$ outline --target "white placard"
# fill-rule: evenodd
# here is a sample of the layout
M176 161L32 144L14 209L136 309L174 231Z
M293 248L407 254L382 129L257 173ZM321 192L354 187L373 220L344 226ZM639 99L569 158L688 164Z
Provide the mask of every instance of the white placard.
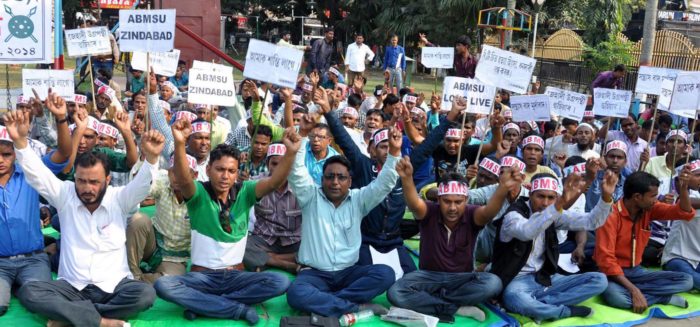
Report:
M484 45L475 73L475 77L481 81L519 94L523 94L527 91L536 62L534 58L521 55L508 51L502 50L492 46Z
M632 92L627 90L620 90L604 88L594 88L594 105L593 110L596 115L612 117L626 118L628 115L632 97Z
M17 100L18 96L22 95L22 89L10 89L10 98L11 106L10 110L14 110L16 108L17 104ZM0 92L0 108L6 109L5 108L7 105L7 95L5 91L1 91L3 92Z
M483 114L490 114L496 91L496 87L483 83L475 79L471 79L458 77L445 77L443 85L443 92L441 106L441 110L451 110L453 98L457 96L463 96L467 101L467 107L466 111L470 113Z
M189 69L188 103L224 106L232 106L236 101L236 96L234 84L233 75L222 71L222 69L216 70Z
M558 116L578 121L582 121L588 100L588 95L548 86L544 93L550 97L550 105L551 113Z
M551 121L550 112L550 101L549 96L542 94L538 95L524 96L512 96L510 99L510 105L513 115L513 121L516 122L543 121Z
M69 30L65 30L65 39L68 55L71 57L76 57L90 55L108 54L112 53L112 50L109 36L110 32L105 26L99 26L98 27L84 28Z
M673 92L675 80L664 80L661 82L660 93L657 108L661 110L667 111L670 109Z
M303 57L303 52L299 50L279 46L266 42L255 39L250 39L246 59L243 76L252 79L266 82L280 86L295 89L298 75L301 65Z
M72 70L53 70L31 69L22 69L22 84L23 94L33 96L32 89L36 90L41 99L46 99L48 95L48 89L51 88L53 92L63 97L73 97L74 93L74 76Z
M635 89L635 93L640 93L656 95L661 95L661 85L663 80L674 80L677 74L682 71L673 69L645 66L639 66L638 76Z
M220 64L216 64L214 63L195 60L193 62L192 69L197 69L215 71L225 72L229 74L233 74L233 67Z
M697 110L700 105L700 72L681 72L676 77L673 89L673 94L671 98L671 102L670 111L674 114L684 117L695 119Z
M140 51L149 52L170 52L174 47L176 9L164 9L160 10L119 10L119 24L118 37L120 50L124 52Z
M421 64L428 68L432 68L449 69L453 68L454 60L454 48L450 47L423 47L421 50Z
M54 51L52 28L53 10L52 1L43 1L31 0L29 1L3 1L3 6L0 10L0 63L9 64L52 63Z
M176 72L180 54L180 50L174 49L169 52L158 52L150 53L149 57L146 52L134 51L131 63L133 68L142 71L147 71L146 61L148 56L150 62L150 66L156 75L157 74L169 77L174 76Z

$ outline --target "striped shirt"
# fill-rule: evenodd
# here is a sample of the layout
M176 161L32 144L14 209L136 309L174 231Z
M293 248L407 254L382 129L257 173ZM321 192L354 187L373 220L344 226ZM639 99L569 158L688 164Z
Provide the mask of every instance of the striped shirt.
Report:
M256 219L253 234L261 237L267 244L272 245L279 240L282 246L287 246L301 241L301 210L291 189L288 184L287 187L281 192L277 190L263 197L255 206L255 213ZM263 178L269 176L269 173L258 177Z
M151 186L150 195L156 200L156 211L153 220L153 226L163 237L162 249L167 251L178 252L185 251L189 252L190 248L190 222L185 202L179 203L170 185L167 170L159 170L155 177ZM163 260L173 262L184 262L187 258L172 256L164 254Z

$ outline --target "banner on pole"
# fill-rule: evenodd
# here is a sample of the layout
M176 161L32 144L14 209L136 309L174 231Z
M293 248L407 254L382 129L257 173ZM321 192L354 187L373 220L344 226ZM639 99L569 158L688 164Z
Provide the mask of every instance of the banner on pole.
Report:
M191 69L189 73L188 102L190 103L211 105L226 106L230 106L237 102L234 84L233 75L226 72L227 70L223 68L213 70Z
M612 117L626 118L628 115L632 97L632 92L627 90L620 90L604 88L594 88L594 105L593 110L596 115Z
M645 66L640 66L639 68L637 81L635 89L635 93L640 93L656 95L661 95L661 85L663 80L674 80L677 74L681 72L680 70L673 69Z
M251 38L246 56L246 62L243 75L245 77L266 82L280 86L295 89L299 71L303 58L303 52L299 50L279 46L266 42Z
M700 106L700 72L681 72L676 77L672 89L672 94L670 98L670 112L683 117L694 119L696 118L696 113ZM665 98L663 102L669 102ZM667 82L664 86L668 86Z
M110 32L105 26L99 26L98 27L84 28L69 30L65 30L65 39L68 55L70 57L77 57L89 55L110 54L112 50L109 36Z
M445 77L443 84L443 92L441 106L441 110L450 110L452 106L452 102L456 96L463 96L467 102L467 107L466 111L470 113L481 114L489 114L492 107L496 91L496 87L481 82L475 79L471 79L458 77Z
M524 56L490 46L484 44L481 56L477 65L475 74L476 78L484 82L519 94L523 94L527 91L536 62L534 58Z
M585 109L587 104L588 95L565 90L549 86L546 89L544 94L548 95L550 98L551 113L558 116L578 121L583 119Z
M154 73L165 76L170 77L175 75L177 68L180 54L180 50L174 49L169 52L158 52L150 53L150 56L147 56L147 53L138 51L133 52L132 62L132 68L143 71L147 71L147 63L146 65L147 58L150 58L150 66Z
M24 95L34 96L33 95L32 89L36 90L41 99L46 99L48 95L48 89L51 88L52 92L56 93L60 96L66 98L72 98L74 95L74 78L72 70L53 70L31 69L22 69L22 91Z
M544 94L538 94L540 95L522 96L512 96L510 99L510 105L513 115L513 121L516 122L543 121L551 121L550 112L550 99L548 95Z
M54 50L53 44L52 24L53 12L52 1L3 1L3 6L0 10L0 63L8 64L52 63Z
M126 52L140 51L149 52L169 52L174 48L175 26L176 13L175 9L163 9L159 10L119 10L119 46L121 51Z
M421 64L428 68L449 69L453 68L454 60L454 48L450 47L422 47L421 50Z

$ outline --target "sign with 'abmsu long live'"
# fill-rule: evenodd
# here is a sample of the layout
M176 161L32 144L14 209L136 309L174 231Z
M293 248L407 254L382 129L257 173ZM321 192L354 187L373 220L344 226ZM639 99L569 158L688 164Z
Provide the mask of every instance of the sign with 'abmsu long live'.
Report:
M443 92L441 106L441 110L450 110L455 97L462 96L467 102L467 107L466 111L470 113L481 114L489 114L493 105L494 98L496 91L496 87L483 83L476 79L463 78L459 77L445 77L443 85Z

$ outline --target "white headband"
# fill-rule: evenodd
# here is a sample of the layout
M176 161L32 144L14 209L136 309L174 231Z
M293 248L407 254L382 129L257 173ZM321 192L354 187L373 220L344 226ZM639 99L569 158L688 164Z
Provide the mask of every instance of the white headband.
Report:
M17 98L16 103L19 104L29 104L29 98L27 97L22 96L24 95L19 95Z
M606 155L609 151L614 150L618 150L622 151L627 157L627 146L624 142L617 140L615 140L608 143L605 148L605 151Z
M74 94L73 101L74 103L79 104L86 104L87 102L87 96L79 94Z
M336 68L331 67L330 69L329 67L329 72L334 74L339 77L342 75Z
M508 109L501 112L503 113L503 117L506 118L511 118L513 117L512 110Z
M453 128L449 128L445 136L445 138L454 138L461 139L463 136L461 129Z
M9 135L9 134L5 126L0 126L0 141L4 141L13 142Z
M189 167L191 169L196 171L197 163L196 159L193 156L186 154L186 160ZM169 167L172 168L174 165L174 155L170 157L169 163Z
M587 163L583 162L582 163L576 164L572 166L565 167L563 170L563 176L566 177L570 175L571 174L580 174L585 173L586 169L586 164Z
M516 157L512 156L506 156L501 159L500 164L501 168L508 167L517 169L522 173L525 171L526 165L525 163Z
M459 195L468 196L468 186L464 183L459 182L455 181L451 181L446 183L440 183L438 186L438 196L449 195Z
M99 134L99 124L100 124L98 120L91 116L88 116L88 121L87 128L91 129L97 133Z
M411 109L410 113L415 114L424 114L423 108L422 110L420 107L415 107Z
M589 118L594 117L594 114L592 110L585 110L584 113L583 117L585 118Z
M501 165L492 160L488 158L484 158L478 166L482 168L496 176L499 176Z
M309 83L304 83L303 88L304 91L311 92L313 91L313 85Z
M356 109L348 106L343 109L341 116L346 114L356 118L358 117L358 113Z
M698 159L693 161L688 164L690 167L691 172L694 172L700 170L700 159Z
M171 106L167 101L159 100L159 107L165 111L171 112ZM195 116L196 118L196 115Z
M285 155L286 151L286 147L285 145L280 143L275 143L277 144L273 144L269 145L267 155L268 157L275 156L281 156Z
M404 94L403 102L406 103L417 103L417 97L407 94L405 96Z
M517 124L510 122L512 123L507 123L507 124L503 126L502 130L504 133L509 129L514 129L519 133L521 132L520 128Z
M666 141L668 141L671 137L675 136L679 136L680 137L686 142L687 142L688 138L686 133L682 130L681 130L675 129L677 130L671 130L667 136L666 137Z
M98 126L98 134L102 135L106 135L113 138L114 139L118 139L119 134L120 134L118 130L115 127L105 123L99 123Z
M586 123L582 123L578 125L576 129L577 131L582 128L588 128L592 131L594 131L594 129L590 124Z
M209 133L211 132L210 128L210 124L207 122L201 121L192 124L192 134L197 133Z
M531 135L522 140L522 144L523 148L530 144L534 144L537 145L543 149L544 149L545 146L544 141L540 136L536 135Z
M182 110L176 113L175 118L176 121L181 120L188 120L190 123L198 118L197 115L191 112Z
M542 190L549 191L553 191L559 193L559 184L556 178L550 177L540 177L531 181L531 188L530 192L533 192Z
M381 129L377 131L376 131L373 136L374 146L377 147L380 143L389 139L389 130L387 129Z

